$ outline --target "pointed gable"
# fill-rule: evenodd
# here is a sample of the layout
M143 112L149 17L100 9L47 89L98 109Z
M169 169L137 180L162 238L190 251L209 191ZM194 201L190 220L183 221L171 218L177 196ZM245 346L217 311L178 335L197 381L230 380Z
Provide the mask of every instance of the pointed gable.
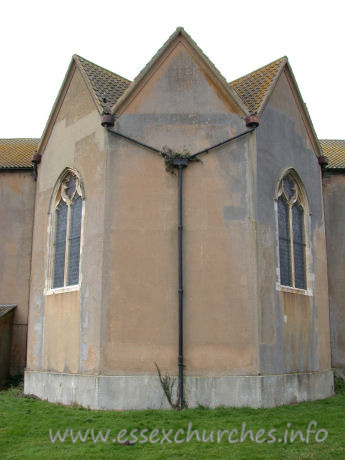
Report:
M164 101L164 95L175 91L177 98L184 96L189 91L184 91L188 85L193 86L194 80L197 72L202 73L209 86L213 86L213 92L217 94L219 98L229 106L233 112L245 117L248 113L246 106L233 89L229 86L224 78L211 62L202 52L191 38L182 28L178 28L175 32L140 73L113 107L113 113L119 115L125 111L145 88L147 92L153 84L153 79L157 85L157 82L164 72L165 76L161 80L161 95ZM169 113L169 107L165 107ZM200 97L204 97L201 93Z
M100 113L107 107L111 107L123 93L130 84L130 81L87 60L77 55L73 55L72 59L63 82L52 109L38 147L39 152L42 153L44 150L51 133L53 127L59 115L59 113L74 77L76 72L79 72L83 82L93 101L97 109Z
M317 137L308 111L306 105L303 100L293 73L288 61L287 57L282 57L234 81L229 84L238 94L246 105L250 113L261 115L274 94L278 92L275 87L285 85L286 89L290 94L290 101L299 112L299 116L307 132L314 149L318 156L322 154L320 145Z
M202 73L208 85L204 85L204 91L199 91L199 107L204 103L205 114L208 108L207 96L211 94L210 88L212 87L213 95L217 94L218 99L229 106L232 112L244 117L250 114L262 114L280 78L284 74L288 79L305 124L316 150L320 153L320 147L309 114L299 91L287 58L283 57L275 61L229 83L224 78L209 59L204 54L183 28L178 28L139 74L133 82L90 61L78 55L74 55L43 134L39 150L43 148L45 143L76 69L80 72L92 99L99 112L112 108L112 112L119 117L144 89L150 90L160 70L165 66L166 78L165 83L161 80L160 96L159 104L170 104L164 108L167 113L175 111L176 107L183 112L183 105L188 106L182 90L188 83L193 84L193 73ZM174 96L175 90L175 108L171 102ZM179 105L179 97L182 103Z
M266 104L269 104L284 112L291 120L294 120L296 128L303 137L306 132L306 138L310 143L317 157L318 156L322 155L320 144L315 132L315 130L306 105L299 90L298 86L291 68L287 60L267 98Z

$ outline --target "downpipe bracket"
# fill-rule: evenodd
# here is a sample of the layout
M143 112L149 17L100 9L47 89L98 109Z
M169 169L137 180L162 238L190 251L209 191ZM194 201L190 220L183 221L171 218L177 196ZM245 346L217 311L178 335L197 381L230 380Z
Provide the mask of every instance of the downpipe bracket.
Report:
M187 158L174 158L173 161L173 165L178 168L182 168L188 166L189 162L189 159Z

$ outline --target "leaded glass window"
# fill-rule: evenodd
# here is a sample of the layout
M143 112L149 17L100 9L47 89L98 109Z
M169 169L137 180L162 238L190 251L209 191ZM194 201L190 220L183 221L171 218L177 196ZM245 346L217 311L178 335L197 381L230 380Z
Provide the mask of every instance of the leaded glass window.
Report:
M307 289L306 270L306 248L305 225L305 212L302 201L302 196L300 188L294 178L291 174L287 174L281 181L279 187L277 211L278 210L279 253L280 271L280 285L303 289Z
M60 288L79 284L80 248L81 240L82 208L82 195L79 178L73 173L69 171L61 183L58 190L55 207L54 224L54 242L53 247L52 280L52 289Z
M53 287L60 287L64 285L64 271L65 263L66 241L67 219L68 207L65 202L61 199L56 209L56 213L55 217L56 221L55 230L54 257Z

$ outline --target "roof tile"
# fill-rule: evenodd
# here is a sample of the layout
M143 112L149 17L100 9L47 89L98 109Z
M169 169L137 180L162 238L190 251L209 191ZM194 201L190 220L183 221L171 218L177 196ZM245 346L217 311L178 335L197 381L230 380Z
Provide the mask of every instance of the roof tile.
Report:
M15 309L17 305L13 304L0 304L0 318L4 316L11 311Z
M83 71L88 79L93 92L101 108L104 109L110 108L125 91L131 83L131 81L124 78L77 55L73 56L79 61Z
M39 143L39 139L33 138L14 138L12 139L0 139L0 169L7 169L28 168L32 167L31 159L37 148Z
M327 140L319 140L324 155L328 158L329 162L327 169L345 169L345 140L332 140L327 139Z
M251 113L259 113L263 108L266 100L275 81L281 70L287 62L287 58L283 57L230 83L231 87L236 91ZM114 105L131 83L130 81L83 58L76 55L73 57L78 61L82 71L88 80L95 97L102 109L107 109ZM37 148L39 143L39 139L33 138L16 138L12 139L0 139L0 169L32 168L31 158ZM339 169L345 168L345 140L320 140L320 144L324 155L329 158L329 162L328 169Z
M231 86L237 93L246 105L251 113L255 114L260 112L262 109L267 96L277 76L282 68L287 63L287 58L283 57L240 78L230 83Z

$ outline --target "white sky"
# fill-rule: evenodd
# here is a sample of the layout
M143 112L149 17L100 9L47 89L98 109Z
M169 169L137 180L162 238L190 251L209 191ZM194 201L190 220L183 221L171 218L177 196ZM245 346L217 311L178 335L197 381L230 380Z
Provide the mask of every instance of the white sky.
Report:
M129 79L133 79L174 31L178 25L185 29L228 81L235 79L284 55L288 57L304 100L307 104L318 138L345 139L345 128L343 122L345 97L344 93L345 63L344 54L345 0L291 0L287 1L275 0L175 0L171 1L157 0L97 0L62 0L53 2L48 0L2 0L0 8L1 18L0 36L2 68L0 75L1 98L0 123L0 137L40 137L73 54L78 54Z

